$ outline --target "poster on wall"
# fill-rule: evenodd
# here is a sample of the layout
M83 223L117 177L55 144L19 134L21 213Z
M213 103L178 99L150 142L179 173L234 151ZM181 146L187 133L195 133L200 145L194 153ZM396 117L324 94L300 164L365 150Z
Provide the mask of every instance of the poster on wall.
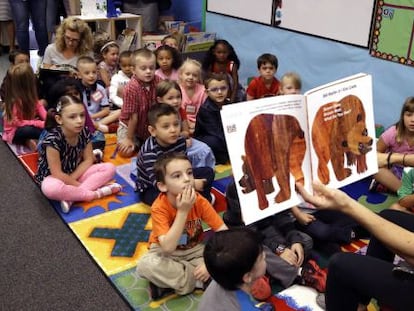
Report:
M413 66L414 64L414 51L413 47L414 37L414 30L413 26L414 16L414 4L412 0L395 0L393 1L378 1L375 11L374 27L370 50L372 56L391 61Z
M375 0L350 0L346 1L338 0L262 0L258 1L242 0L207 0L207 11L217 13L247 20L271 26L295 31L346 43L364 47L368 47L370 35L373 12Z

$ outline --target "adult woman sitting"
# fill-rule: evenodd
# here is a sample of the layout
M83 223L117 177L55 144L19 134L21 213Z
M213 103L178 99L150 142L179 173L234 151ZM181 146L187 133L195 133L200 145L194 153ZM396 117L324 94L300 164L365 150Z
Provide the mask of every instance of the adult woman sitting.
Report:
M79 56L84 55L89 55L93 57L92 46L93 48L93 39L91 30L86 22L76 17L72 16L64 19L57 29L55 42L47 46L44 57L42 67L45 68L56 68L69 65L75 67Z
M337 189L331 189L319 183L313 183L314 195L308 194L300 184L296 185L299 192L306 201L321 209L335 209L343 212L352 217L368 230L372 235L368 251L366 256L352 253L336 253L329 262L326 292L326 304L327 310L343 311L354 310L367 310L366 305L371 298L375 298L382 307L387 307L393 310L412 310L414 303L414 277L411 273L414 269L414 215L397 211L387 210L381 212L381 216L374 213L351 198L343 192ZM398 266L394 265L392 261L395 253L405 260L404 265Z

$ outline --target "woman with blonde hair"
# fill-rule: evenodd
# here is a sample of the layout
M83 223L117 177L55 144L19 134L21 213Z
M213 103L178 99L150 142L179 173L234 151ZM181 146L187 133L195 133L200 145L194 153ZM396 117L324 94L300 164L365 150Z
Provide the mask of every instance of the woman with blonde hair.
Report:
M71 16L63 20L57 29L55 42L47 46L44 57L42 67L45 68L55 68L69 66L75 67L79 56L86 55L93 57L93 41L92 32L88 24L84 21L77 17Z

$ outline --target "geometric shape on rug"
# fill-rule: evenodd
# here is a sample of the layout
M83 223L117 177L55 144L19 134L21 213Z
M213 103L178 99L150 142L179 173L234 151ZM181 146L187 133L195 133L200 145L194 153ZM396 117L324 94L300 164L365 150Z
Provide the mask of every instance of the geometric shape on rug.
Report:
M139 199L134 189L120 176L116 174L114 180L122 186L122 191L105 197L88 202L75 202L71 208L70 213L62 213L61 209L59 204L54 204L58 212L65 221L65 222L70 223L78 221L98 215L104 213L128 206L136 203Z
M215 166L215 179L221 179L230 176L232 173L231 165L229 164L220 164Z
M91 255L104 272L108 276L121 272L136 266L137 260L148 251L148 235L139 233L151 231L151 222L149 217L150 209L146 204L140 203L135 204L104 213L68 224L69 226ZM142 219L146 219L147 223L142 222L139 229L136 227L128 233L134 237L131 239L135 245L134 249L127 252L129 256L114 256L113 251L115 247L116 240L107 238L94 237L90 234L97 228L118 229L123 228L131 214L140 214L144 216ZM133 232L134 229L138 232Z
M376 213L378 213L383 210L388 208L393 204L397 202L398 202L399 198L395 195L387 194L389 195L384 194L380 194L384 197L384 200L380 203L372 203L368 200L368 196L363 195L359 198L358 202L365 206L372 211Z
M109 227L101 228L97 227L91 232L90 237L115 240L115 244L111 253L111 256L127 257L131 257L134 255L137 243L141 241L148 241L150 231L144 229L147 223L150 216L147 214L130 213L121 228L107 228Z
M190 294L182 296L179 296L173 293L159 300L153 301L150 297L150 293L148 281L138 276L134 268L133 268L109 277L111 281L128 302L134 310L147 311L161 310L170 311L180 311L185 310L192 311L196 311L203 291L197 290Z

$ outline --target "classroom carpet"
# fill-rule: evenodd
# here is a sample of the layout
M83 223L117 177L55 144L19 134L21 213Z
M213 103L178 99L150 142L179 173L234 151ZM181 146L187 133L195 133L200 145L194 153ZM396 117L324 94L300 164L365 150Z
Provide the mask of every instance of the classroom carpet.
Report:
M62 213L58 202L50 201L56 211L80 241L115 287L134 310L196 310L202 294L201 290L185 296L170 295L157 301L151 300L147 281L137 276L135 272L137 260L147 251L148 245L147 241L152 227L149 206L140 202L139 197L134 190L134 180L131 174L131 159L117 156L115 134L107 134L103 161L109 161L115 164L118 169L114 180L123 186L123 190L119 193L91 202L83 202L75 203L68 214ZM303 310L322 310L315 304L316 290L296 286L274 294L272 299L278 311ZM348 194L373 211L377 212L389 206L398 199L394 196L368 191L370 180L366 179L343 188ZM220 213L226 210L226 204L224 195L226 187L231 178L231 165L217 165L216 170L216 176L212 190L216 197L215 209ZM37 153L32 153L23 147L8 145L21 162L32 177L37 168ZM343 245L342 250L350 252L363 252L367 244L367 240L358 240L348 245ZM369 310L377 310L376 306L371 304Z

